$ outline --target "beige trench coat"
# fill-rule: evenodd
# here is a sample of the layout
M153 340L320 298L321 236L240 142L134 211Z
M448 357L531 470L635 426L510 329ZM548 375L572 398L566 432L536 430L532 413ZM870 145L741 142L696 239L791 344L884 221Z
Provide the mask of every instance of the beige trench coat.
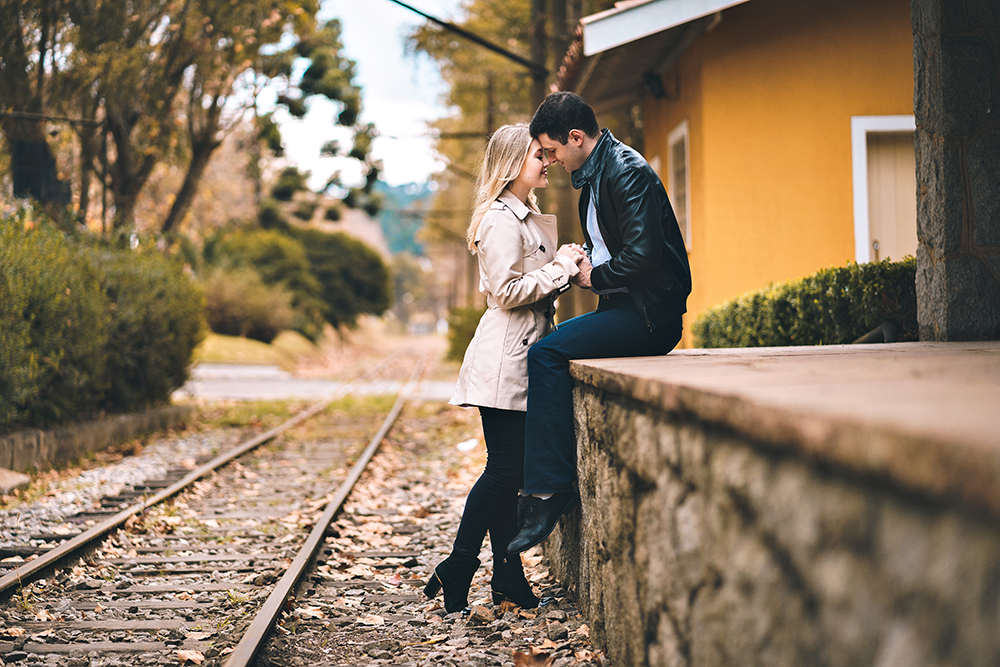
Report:
M527 399L527 353L530 346L549 333L554 312L553 301L558 294L569 287L570 278L580 272L578 266L568 257L556 257L557 233L555 216L535 213L506 189L483 218L476 235L480 275L480 291L486 295L488 307L465 354L452 404L525 411Z

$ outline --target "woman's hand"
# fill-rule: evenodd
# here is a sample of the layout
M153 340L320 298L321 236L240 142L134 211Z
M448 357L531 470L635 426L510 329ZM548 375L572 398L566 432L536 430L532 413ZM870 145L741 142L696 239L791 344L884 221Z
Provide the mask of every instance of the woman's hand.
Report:
M587 257L581 246L574 243L569 244L565 244L557 250L557 255L568 257L578 265Z

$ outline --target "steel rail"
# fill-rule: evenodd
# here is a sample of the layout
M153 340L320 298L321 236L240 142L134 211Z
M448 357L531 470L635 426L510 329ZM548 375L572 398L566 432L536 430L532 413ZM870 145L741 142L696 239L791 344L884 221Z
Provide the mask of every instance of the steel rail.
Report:
M257 615L225 663L223 667L247 667L252 664L259 650L263 646L293 590L323 544L326 531L399 415L404 405L415 389L430 355L425 355L418 362L406 386L401 390L395 403L378 431L354 465L350 472L320 516L298 554L261 607Z
M331 403L346 394L351 387L371 376L380 374L388 362L403 351L397 350L380 361L361 375L347 383L339 386L317 403L277 426L235 447L197 468L180 480L149 498L127 508L49 551L44 555L25 563L15 570L0 577L0 595L5 594L9 589L29 582L65 558L82 549L124 524L130 517L143 512L178 493L202 477L251 450L269 441L286 430L313 416L324 409Z

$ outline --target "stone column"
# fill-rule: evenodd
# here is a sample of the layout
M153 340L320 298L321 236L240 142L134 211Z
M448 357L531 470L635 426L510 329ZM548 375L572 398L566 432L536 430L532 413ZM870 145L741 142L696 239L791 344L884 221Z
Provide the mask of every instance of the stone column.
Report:
M917 287L919 334L922 341L1000 340L1000 0L911 0L914 47L917 189Z

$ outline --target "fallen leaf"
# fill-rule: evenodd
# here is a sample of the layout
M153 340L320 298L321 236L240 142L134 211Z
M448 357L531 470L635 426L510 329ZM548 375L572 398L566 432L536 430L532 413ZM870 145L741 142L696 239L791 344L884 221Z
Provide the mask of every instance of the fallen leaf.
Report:
M294 614L302 618L324 618L324 613L322 609L318 607L303 607L295 610Z
M195 664L200 664L205 660L204 655L200 652L192 650L186 650L182 649L176 651L175 654L177 658L182 665L192 661Z
M208 631L193 631L185 634L185 638L195 641L206 639L214 634L214 632Z
M384 620L381 616L375 615L368 615L364 616L358 617L357 622L362 625L369 626L384 626Z
M45 609L40 609L35 615L35 620L37 621L44 622L57 620L55 616Z
M589 627L585 624L581 624L579 628L571 633L569 634L577 635L585 638L589 638Z
M192 599L192 595L190 593L184 592L183 591L175 595L175 599L178 600L188 600Z
M591 650L584 649L574 653L574 658L579 662L588 662L592 661L594 657L594 654Z
M7 636L16 637L21 636L25 634L25 629L20 627L12 627L8 628L3 628L0 632L1 633Z
M95 606L95 610L94 608L95 613L99 613L105 610L105 608L101 606L98 601Z
M530 652L524 653L516 650L513 654L513 659L515 667L551 667L555 661L555 657L541 649L537 649L536 653L536 647L531 647Z

